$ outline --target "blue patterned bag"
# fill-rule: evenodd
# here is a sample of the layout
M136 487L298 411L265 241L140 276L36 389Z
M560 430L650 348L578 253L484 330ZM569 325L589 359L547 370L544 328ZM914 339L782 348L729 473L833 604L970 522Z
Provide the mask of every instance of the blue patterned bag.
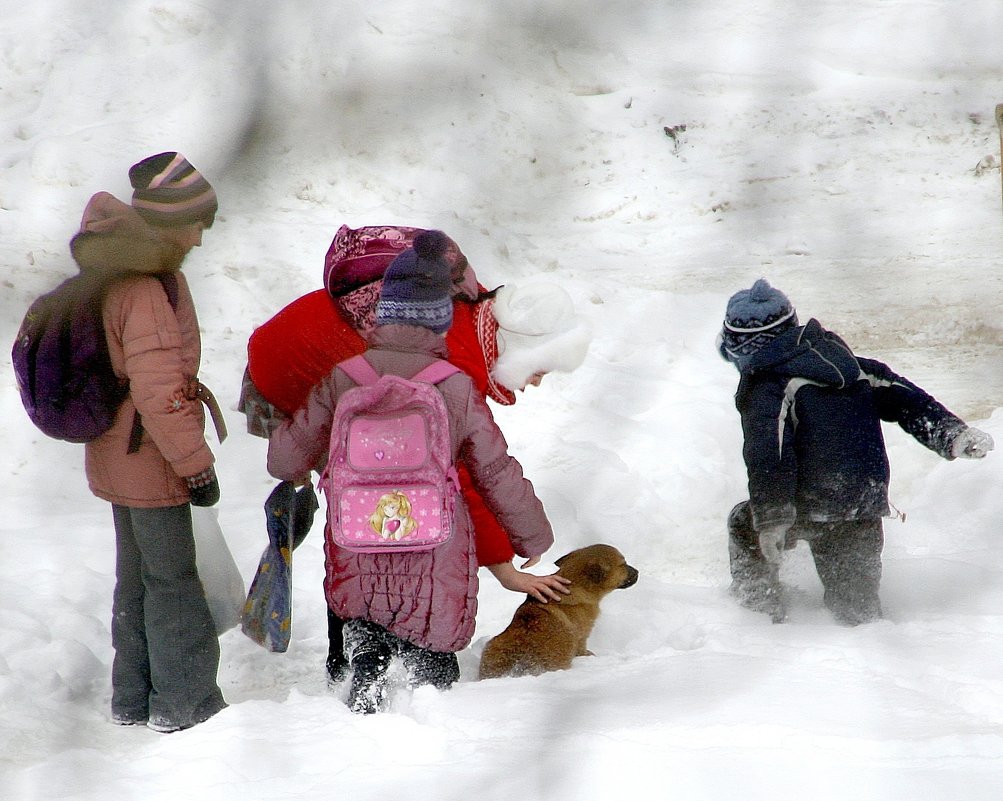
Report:
M292 602L292 551L302 542L312 525L318 502L313 486L308 484L297 491L291 482L281 482L272 492L264 505L269 542L262 555L241 614L241 629L244 634L271 652L286 652L291 634Z

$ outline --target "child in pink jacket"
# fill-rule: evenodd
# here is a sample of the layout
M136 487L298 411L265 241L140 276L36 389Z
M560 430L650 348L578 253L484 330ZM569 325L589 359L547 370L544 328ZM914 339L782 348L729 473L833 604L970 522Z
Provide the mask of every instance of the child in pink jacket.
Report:
M455 653L468 645L474 631L477 588L477 563L472 526L463 498L458 496L451 538L433 550L385 554L357 553L339 547L326 530L326 595L331 612L345 620L345 655L354 671L348 704L356 712L375 712L386 704L386 672L393 657L402 657L412 686L429 684L445 690L460 676ZM454 463L461 455L482 497L509 534L515 551L526 558L538 557L553 544L553 533L541 503L517 461L507 453L507 444L485 401L468 376L458 372L436 385L446 403ZM410 377L446 354L444 336L452 321L449 267L421 237L441 237L441 232L426 232L387 269L377 312L377 323L364 356L378 373ZM312 469L322 469L327 452L335 408L343 392L357 385L338 367L310 392L306 405L274 432L269 440L268 469L274 477L285 480L300 480Z

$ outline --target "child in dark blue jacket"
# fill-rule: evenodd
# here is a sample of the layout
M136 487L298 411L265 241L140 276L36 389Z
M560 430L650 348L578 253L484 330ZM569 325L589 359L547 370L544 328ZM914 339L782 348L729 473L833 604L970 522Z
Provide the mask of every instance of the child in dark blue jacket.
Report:
M752 288L735 293L729 301L719 344L721 355L739 369L740 379L735 401L741 415L750 498L733 508L728 520L732 590L744 605L772 614L776 622L785 617L777 575L782 550L807 539L825 592L825 604L839 621L853 626L881 617L879 594L883 534L881 518L889 514L888 490L889 468L880 422L894 422L928 448L947 459L984 457L994 446L991 436L966 424L919 387L874 360L855 356L844 342L813 319L802 327L788 298L761 278Z

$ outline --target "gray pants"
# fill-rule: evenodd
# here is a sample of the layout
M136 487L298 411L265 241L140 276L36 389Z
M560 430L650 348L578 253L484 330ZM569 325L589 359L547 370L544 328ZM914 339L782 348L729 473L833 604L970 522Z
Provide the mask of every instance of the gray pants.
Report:
M881 618L879 591L882 570L883 528L880 518L827 523L798 521L788 534L788 547L793 547L798 539L807 540L824 590L824 602L839 622L853 626ZM728 517L729 551L733 590L740 598L754 599L750 606L755 606L755 599L764 594L764 587L768 579L768 567L759 546L757 533L753 526L749 501L734 506Z
M117 545L116 585L113 604L112 635L114 649L112 713L116 720L134 722L149 720L183 729L207 719L226 706L216 680L220 654L217 637L197 571L190 505L158 508L137 508L112 505Z

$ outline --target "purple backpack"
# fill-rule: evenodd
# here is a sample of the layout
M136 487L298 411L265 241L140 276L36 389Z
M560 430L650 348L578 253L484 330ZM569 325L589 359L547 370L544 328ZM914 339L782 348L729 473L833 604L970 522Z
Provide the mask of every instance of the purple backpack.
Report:
M360 355L338 365L359 386L345 391L339 399L333 419L328 461L320 484L327 497L329 523L334 543L348 550L364 553L383 553L432 549L450 538L459 479L452 461L449 422L443 397L434 385L460 370L446 361L435 361L410 379L392 375L379 376L369 363Z
M128 393L128 383L119 380L114 373L109 356L102 316L102 306L107 285L94 281L92 277L78 274L34 301L24 317L12 350L12 363L23 405L33 423L47 436L75 443L89 442L111 428L119 407ZM173 307L177 304L177 279L172 273L155 276L162 282Z

